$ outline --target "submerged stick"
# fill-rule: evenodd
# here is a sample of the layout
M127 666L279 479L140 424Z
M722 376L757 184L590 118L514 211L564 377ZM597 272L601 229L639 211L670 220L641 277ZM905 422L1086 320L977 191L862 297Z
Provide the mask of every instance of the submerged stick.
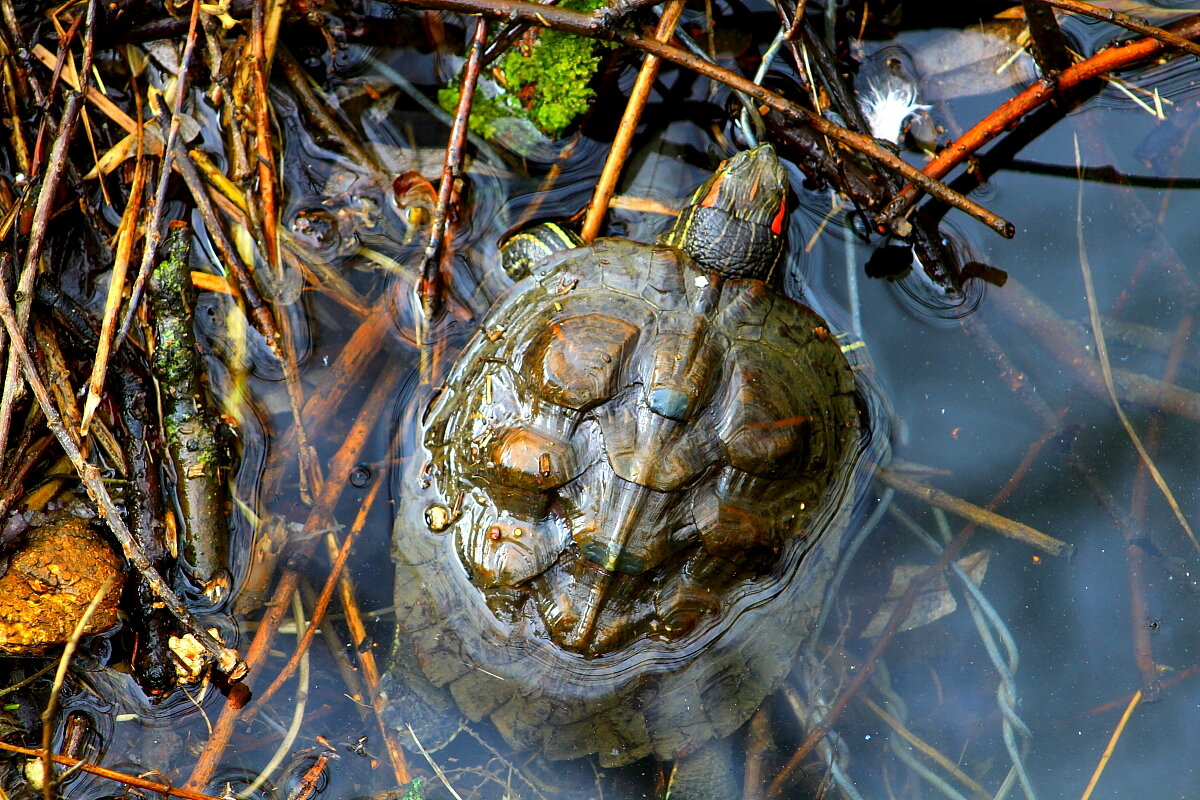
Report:
M1051 555L1071 557L1074 546L1038 531L1022 523L1014 521L938 489L927 486L887 468L881 467L876 470L877 476L886 484L897 490L977 524L991 529L1010 539L1022 542Z

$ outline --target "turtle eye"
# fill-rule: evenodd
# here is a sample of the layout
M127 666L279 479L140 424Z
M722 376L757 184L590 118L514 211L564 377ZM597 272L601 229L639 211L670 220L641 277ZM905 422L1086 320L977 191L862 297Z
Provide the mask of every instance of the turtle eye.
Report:
M786 210L787 202L785 197L781 202L778 212L772 221L770 228L773 234L780 235L782 231L784 220L786 216Z

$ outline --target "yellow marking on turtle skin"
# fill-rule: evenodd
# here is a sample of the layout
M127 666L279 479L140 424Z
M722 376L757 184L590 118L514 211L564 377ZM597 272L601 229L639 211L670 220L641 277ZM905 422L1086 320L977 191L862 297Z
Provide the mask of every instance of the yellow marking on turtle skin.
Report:
M856 341L842 346L840 348L843 353L848 353L866 346L865 341L861 340Z

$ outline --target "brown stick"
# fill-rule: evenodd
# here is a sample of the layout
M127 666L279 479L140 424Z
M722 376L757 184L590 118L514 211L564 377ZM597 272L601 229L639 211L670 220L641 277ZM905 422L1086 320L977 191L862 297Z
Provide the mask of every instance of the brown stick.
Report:
M884 483L901 492L977 524L987 527L1009 538L1022 542L1051 555L1070 557L1074 549L1073 545L1051 537L1019 522L1014 521L937 489L930 487L892 470L880 466L875 473Z
M456 11L507 20L521 18L542 26L579 35L619 42L627 46L637 48L729 86L798 122L808 125L838 142L871 158L938 199L975 217L1004 237L1010 238L1016 233L1012 224L998 217L972 200L957 193L913 167L879 144L871 137L848 130L801 106L736 74L697 57L686 51L630 31L604 28L605 14L590 15L516 0L410 0L410 5Z
M432 319L441 304L440 256L447 235L451 228L450 219L458 198L457 184L461 179L461 168L472 103L482 62L483 46L486 39L487 22L481 17L477 22L471 42L460 88L460 96L445 155L434 220L421 266L420 299L426 319Z
M257 0L253 7L251 39L252 54L251 73L255 92L254 105L255 147L257 158L258 186L261 201L263 242L268 265L276 280L282 279L278 242L278 215L276 191L276 180L268 103L269 99L266 76L269 69L265 43L265 0Z
M1107 397L1099 363L1091 352L1080 328L1061 318L1042 300L1010 278L1003 290L989 295L989 301L1039 343L1073 374L1087 391L1099 397ZM1200 423L1200 395L1182 387L1127 370L1113 369L1113 377L1120 400L1134 402L1152 409L1163 411Z
M123 773L63 755L50 753L49 758L54 762L76 770L96 775L128 786L185 800L221 800L212 796L148 780L144 778ZM35 757L42 757L43 750L23 747L0 741L0 750Z
M1117 11L1077 0L1028 0L1034 2L1058 8L1108 22L1157 40L1193 55L1200 56L1200 45L1156 26L1149 25L1144 21Z

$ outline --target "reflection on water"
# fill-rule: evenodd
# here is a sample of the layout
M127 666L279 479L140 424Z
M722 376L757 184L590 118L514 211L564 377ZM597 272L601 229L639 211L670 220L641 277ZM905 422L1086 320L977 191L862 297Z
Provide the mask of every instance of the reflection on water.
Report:
M803 741L807 724L836 709L833 735L804 759L797 774L869 797L1081 796L1124 711L1132 711L1094 796L1195 796L1200 774L1178 744L1200 737L1197 616L1199 545L1185 532L1119 418L1099 362L1080 258L1085 247L1116 397L1188 523L1196 521L1200 395L1195 394L1195 199L1163 182L1077 184L1070 172L1077 162L1130 175L1194 177L1195 69L1182 60L1127 77L1134 91L1159 86L1166 122L1111 87L1022 148L1022 169L988 176L984 202L1018 228L1015 240L1005 241L954 212L940 228L964 256L1006 271L1010 282L946 302L916 271L897 282L866 278L862 269L882 240L864 245L823 193L793 182L802 209L792 217L787 286L850 337L893 427L896 471L1073 545L1074 558L1055 557L878 485L869 528L827 609L823 637L771 703L769 744L754 729L736 738L762 756L746 770L768 786ZM344 59L362 73L339 87L345 113L373 140L363 163L336 152L296 118L284 121L287 228L304 255L274 292L289 305L305 388L316 398L339 392L309 433L322 465L330 463L380 375L394 386L334 516L347 527L378 477L412 465L393 460L393 423L415 417L480 315L507 286L491 265L498 237L519 223L570 216L587 202L607 146L585 138L576 145L553 189L540 188L553 163L504 153L468 163L469 207L454 235L447 311L425 330L411 301L427 220L395 197L392 179L410 168L435 177L445 130L401 92L367 93L362 86L387 86L373 58L399 68L430 59L416 51L352 50ZM335 799L377 794L394 783L355 658L366 651L385 661L392 639L391 507L380 497L348 568L367 621L365 637L348 633L340 610L326 621L299 678L238 729L206 791L249 786L278 749L285 753L255 797L292 798L312 772L314 792ZM276 363L223 297L206 297L199 326L213 355L212 383L229 401L241 438L239 538L255 529L256 549L235 540L244 607L261 604L278 547L267 533L298 533L307 515L295 469L288 400ZM217 687L150 703L126 676L108 669L106 643L98 639L78 656L83 671L62 696L62 709L92 720L85 757L134 774L155 770L183 784L227 700ZM664 777L652 760L603 776L586 760L549 767L508 746L484 723L432 756L463 797L543 797L565 792L622 797L655 790ZM678 200L715 164L720 148L703 122L655 105L624 187L628 195ZM948 546L956 566L919 589L912 618L877 655L879 624L863 633ZM942 91L929 114L953 136L1013 94L1003 85L983 95ZM647 242L671 223L660 215L616 209L610 227ZM260 692L293 648L295 629L282 633L254 688ZM65 786L68 797L89 798L114 792L103 779L77 774ZM1111 38L1111 28L1073 22L1068 27L1086 54ZM307 609L326 575L323 544L303 571ZM918 54L939 32L911 32L894 43ZM725 93L715 90L704 113L723 120ZM256 624L239 616L239 642L251 640ZM295 101L281 85L272 96L288 109ZM802 796L803 777L779 796ZM838 698L852 685L856 696L842 709ZM430 774L423 757L414 756L413 770ZM336 290L304 290L302 278ZM328 746L339 757L317 764ZM855 686L867 663L874 674Z

